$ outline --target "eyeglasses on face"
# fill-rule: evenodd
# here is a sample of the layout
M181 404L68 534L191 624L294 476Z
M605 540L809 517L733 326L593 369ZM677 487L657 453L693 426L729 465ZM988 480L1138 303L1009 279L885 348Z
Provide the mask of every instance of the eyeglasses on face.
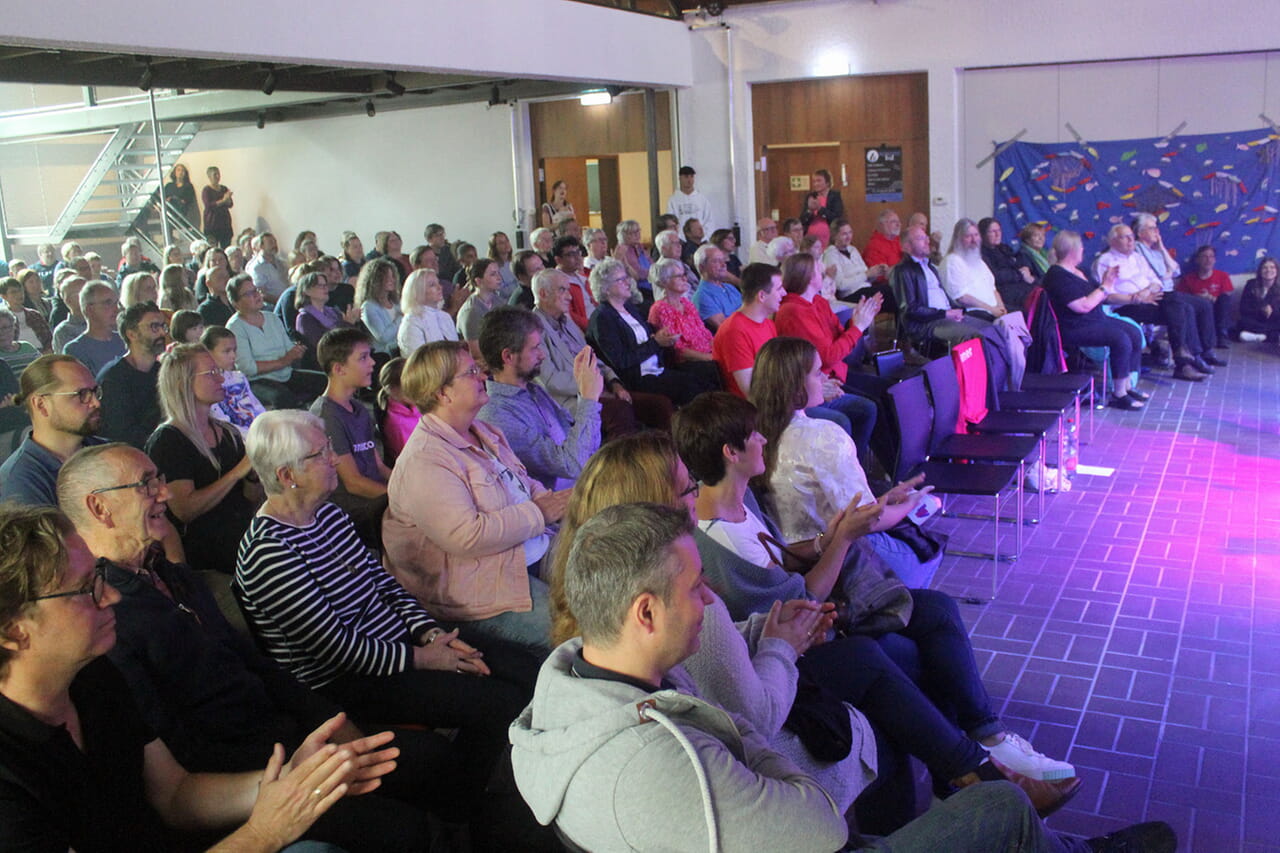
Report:
M42 595L31 598L32 602L51 599L89 595L95 606L101 606L104 600L106 587L105 565L100 562L95 566L93 574L81 588L71 591Z
M318 450L306 455L301 458L300 463L304 464L309 461L316 458L327 455L333 455L333 451L332 440L326 439L325 445Z
M689 486L678 494L678 498L682 499L689 496L698 497L700 492L700 483L694 480Z
M451 379L451 383L463 378L476 378L485 376L485 371L478 366L474 364L466 370L456 375Z
M146 324L148 330L154 333L167 331L168 325L162 321L154 321Z
M167 482L164 473L145 474L142 479L135 482L108 487L104 487L92 490L89 494L94 495L118 490L138 488L143 490L147 496L154 497L160 494Z
M71 391L49 392L42 393L37 396L44 397L73 396L77 398L78 402L82 405L88 405L91 399L102 400L103 392L100 384L95 386L82 388Z
M192 377L195 378L206 376L221 375L222 371L216 367L210 370L195 372Z

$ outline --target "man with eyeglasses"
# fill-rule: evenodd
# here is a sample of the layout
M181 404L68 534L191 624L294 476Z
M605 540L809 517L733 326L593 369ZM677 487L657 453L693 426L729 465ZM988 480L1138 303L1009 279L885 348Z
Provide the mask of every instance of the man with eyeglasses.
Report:
M88 369L70 355L45 355L37 359L23 371L19 381L19 395L14 402L25 407L31 419L32 429L18 448L0 466L0 499L28 505L56 506L55 484L58 472L66 460L83 447L104 443L96 434L101 424L101 389Z
M122 441L141 449L162 419L158 393L159 356L164 352L167 341L167 325L164 315L155 304L149 302L130 306L121 317L120 328L129 350L115 361L103 368L97 377L103 392L101 435L112 440Z
M191 832L225 832L227 827L247 822L215 849L265 853L286 847L344 798L369 791L394 768L398 750L385 748L392 738L388 732L335 747L326 743L345 719L335 714L310 733L286 765L282 748L273 744L245 773L191 773L142 719L118 670L104 656L117 642L115 607L120 598L84 541L56 508L0 507L0 539L9 544L0 556L0 632L4 637L0 674L0 850L140 851L191 847L195 838L175 839L164 824Z
M583 262L585 251L580 239L570 236L558 238L553 246L552 255L556 263L555 269L564 274L571 289L569 315L578 328L585 332L591 314L596 308L594 297L590 291L589 278L583 274ZM534 288L535 306L537 301L536 287Z
M109 363L125 354L127 347L123 339L117 332L116 325L120 307L117 293L112 286L102 281L89 282L81 291L79 298L81 311L88 325L85 331L65 346L64 353L73 356L95 376Z

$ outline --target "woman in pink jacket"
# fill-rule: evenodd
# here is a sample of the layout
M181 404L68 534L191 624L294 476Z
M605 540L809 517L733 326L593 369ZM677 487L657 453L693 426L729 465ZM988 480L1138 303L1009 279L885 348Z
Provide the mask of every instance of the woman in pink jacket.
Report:
M398 459L388 487L389 505L382 524L388 570L433 613L448 620L467 623L479 634L520 644L544 655L551 651L547 586L537 575L552 536L546 527L563 517L569 491L551 492L529 476L500 431L475 418L488 399L485 374L474 362L465 342L441 341L420 346L408 359L401 377L402 394L424 413Z

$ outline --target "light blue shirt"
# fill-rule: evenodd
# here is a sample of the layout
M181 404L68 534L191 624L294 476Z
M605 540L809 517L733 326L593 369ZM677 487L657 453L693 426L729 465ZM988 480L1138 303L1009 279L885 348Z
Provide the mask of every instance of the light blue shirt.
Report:
M701 280L693 297L693 301L698 310L700 316L704 321L718 314L722 314L726 318L739 309L742 304L741 294L737 288L730 284Z

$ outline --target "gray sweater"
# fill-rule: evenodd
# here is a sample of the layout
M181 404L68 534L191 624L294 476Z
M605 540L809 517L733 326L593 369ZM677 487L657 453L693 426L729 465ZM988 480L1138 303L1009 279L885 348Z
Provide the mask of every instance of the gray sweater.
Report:
M820 785L770 748L747 721L679 690L646 691L621 682L576 677L570 669L582 643L574 638L556 649L541 668L533 701L510 727L516 783L537 819L545 825L555 821L562 832L578 846L594 851L653 850L675 851L742 850L834 851L843 845L848 835L843 817Z

